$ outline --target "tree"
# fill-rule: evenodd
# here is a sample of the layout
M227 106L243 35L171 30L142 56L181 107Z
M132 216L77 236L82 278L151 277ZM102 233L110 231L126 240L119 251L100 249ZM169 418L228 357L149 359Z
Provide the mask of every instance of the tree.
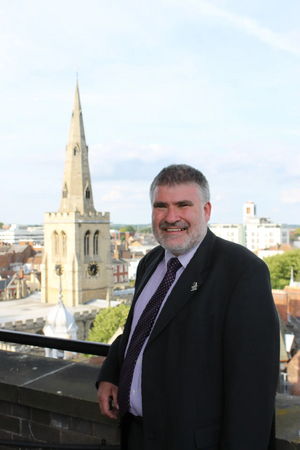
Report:
M146 228L140 230L140 232L145 233L152 233L152 227L150 226Z
M292 240L290 241L298 240L298 239L300 236L300 228L297 228L291 235L290 239Z
M130 307L122 303L115 307L110 307L99 311L94 320L93 327L90 331L87 339L88 341L99 342L107 343L112 336L117 330L119 327L123 327L126 321L129 311Z
M133 226L131 225L127 225L125 229L125 231L132 232L136 231L135 230Z
M264 260L267 264L269 268L270 272L272 288L275 289L282 289L289 284L291 271L291 266L293 266L294 274L294 279L300 278L300 250L295 250L276 255L264 258Z
M0 221L0 229L2 229L3 225L2 221L1 223Z

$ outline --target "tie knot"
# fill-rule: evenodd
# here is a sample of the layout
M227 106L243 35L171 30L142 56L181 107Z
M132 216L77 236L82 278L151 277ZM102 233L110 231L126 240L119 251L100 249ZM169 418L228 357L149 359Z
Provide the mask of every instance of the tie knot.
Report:
M182 267L182 265L177 257L172 257L168 262L167 266L167 270L172 272L175 273L177 272L180 267Z

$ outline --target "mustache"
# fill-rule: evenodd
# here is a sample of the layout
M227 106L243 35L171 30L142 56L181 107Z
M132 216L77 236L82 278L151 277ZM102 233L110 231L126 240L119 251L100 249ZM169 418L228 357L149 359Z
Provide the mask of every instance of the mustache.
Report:
M164 230L165 230L171 227L180 228L189 228L190 224L188 222L184 221L177 221L173 223L167 222L168 221L164 221L159 224L159 229Z

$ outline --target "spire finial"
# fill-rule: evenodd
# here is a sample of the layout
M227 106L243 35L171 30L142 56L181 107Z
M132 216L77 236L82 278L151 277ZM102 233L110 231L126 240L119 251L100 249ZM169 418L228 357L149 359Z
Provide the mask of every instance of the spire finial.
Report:
M292 286L293 286L294 282L294 275L293 266L291 266L291 270L290 281L289 285Z

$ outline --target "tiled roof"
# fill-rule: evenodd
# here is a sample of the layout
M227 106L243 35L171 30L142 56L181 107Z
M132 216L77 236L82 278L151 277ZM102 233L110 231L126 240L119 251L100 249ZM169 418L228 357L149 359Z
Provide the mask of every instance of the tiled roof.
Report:
M27 245L13 244L9 250L8 249L8 253L12 253L14 251L16 253L21 253L25 251L25 249L29 246Z
M289 251L293 250L291 245L287 244L279 244L269 248L268 250L274 250Z

